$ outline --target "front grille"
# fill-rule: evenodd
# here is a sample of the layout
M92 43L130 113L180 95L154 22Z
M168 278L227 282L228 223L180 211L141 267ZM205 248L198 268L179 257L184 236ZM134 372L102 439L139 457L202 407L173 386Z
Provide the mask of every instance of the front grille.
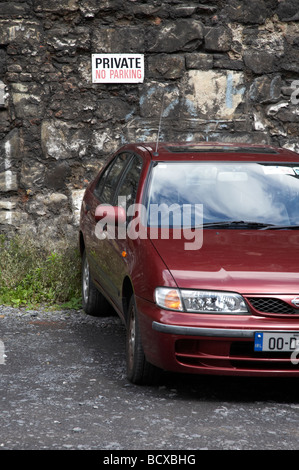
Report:
M299 364L292 362L292 358L290 352L258 352L254 351L254 341L250 340L245 340L237 341L214 338L194 340L196 339L177 339L175 346L175 357L179 364L195 369L203 373L216 372L224 375L234 373L242 375L272 375L299 376Z
M290 371L299 369L299 365L291 360L291 352L257 352L253 350L253 343L244 341L236 342L231 343L230 356L231 365L237 368L248 368L254 370L266 370L270 371L273 370Z
M255 309L260 312L272 314L282 314L299 315L299 309L296 309L287 303L280 299L274 298L257 298L253 297L247 299L254 308Z

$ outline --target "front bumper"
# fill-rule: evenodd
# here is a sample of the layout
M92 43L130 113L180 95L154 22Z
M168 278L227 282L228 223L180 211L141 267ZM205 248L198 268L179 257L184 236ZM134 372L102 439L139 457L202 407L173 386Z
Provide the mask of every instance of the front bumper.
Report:
M168 325L164 324L154 321L152 325L153 330L173 335L194 336L208 337L237 338L253 338L256 330L227 329L223 328L207 328L195 327L172 325Z
M148 361L161 368L169 371L199 374L252 376L299 376L299 365L293 361L290 352L275 352L267 353L254 351L254 337L256 332L264 331L299 333L299 323L298 319L265 318L248 315L244 316L237 316L203 315L171 312L159 309L152 303L138 298L137 304L140 320L140 326L144 350Z

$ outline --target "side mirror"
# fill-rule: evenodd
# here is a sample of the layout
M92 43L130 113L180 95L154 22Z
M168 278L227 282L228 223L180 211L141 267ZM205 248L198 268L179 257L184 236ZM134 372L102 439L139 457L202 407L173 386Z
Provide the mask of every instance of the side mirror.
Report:
M121 225L126 223L126 212L124 208L117 206L104 205L100 205L96 207L95 214L95 219L97 222L100 221L109 225L114 225L116 226Z

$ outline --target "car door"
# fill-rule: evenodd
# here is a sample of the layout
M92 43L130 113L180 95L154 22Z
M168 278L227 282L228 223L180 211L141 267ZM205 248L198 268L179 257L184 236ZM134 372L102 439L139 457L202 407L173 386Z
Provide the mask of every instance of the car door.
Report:
M126 260L128 242L126 230L126 225L119 227L107 227L106 234L103 246L105 251L101 250L101 261L99 257L97 261L102 263L101 267L105 280L107 292L110 298L118 308L121 308L122 302L122 282L127 273L127 258ZM122 206L126 211L135 201L139 184L142 167L142 160L137 154L132 154L129 163L122 174L118 184L116 188L112 202L113 206ZM130 221L127 217L127 223Z
M89 250L88 254L91 273L93 280L97 286L106 295L111 295L111 289L108 262L110 249L110 245L107 238L100 238L97 229L97 223L95 219L95 213L96 207L100 204L107 204L112 205L117 187L123 173L130 162L132 155L126 152L122 152L115 157L102 174L94 188L92 196L89 201L90 204L88 217L89 233L89 239L87 243Z

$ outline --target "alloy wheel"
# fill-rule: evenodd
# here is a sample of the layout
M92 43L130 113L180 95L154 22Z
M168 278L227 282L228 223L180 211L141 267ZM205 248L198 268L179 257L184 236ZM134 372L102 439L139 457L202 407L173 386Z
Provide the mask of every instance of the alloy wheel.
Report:
M128 357L129 365L130 369L132 369L134 364L135 351L136 339L136 318L134 305L132 305L130 312L130 316L128 334Z
M83 269L82 284L82 291L85 303L88 303L89 297L89 287L90 281L89 266L86 256L85 258Z

